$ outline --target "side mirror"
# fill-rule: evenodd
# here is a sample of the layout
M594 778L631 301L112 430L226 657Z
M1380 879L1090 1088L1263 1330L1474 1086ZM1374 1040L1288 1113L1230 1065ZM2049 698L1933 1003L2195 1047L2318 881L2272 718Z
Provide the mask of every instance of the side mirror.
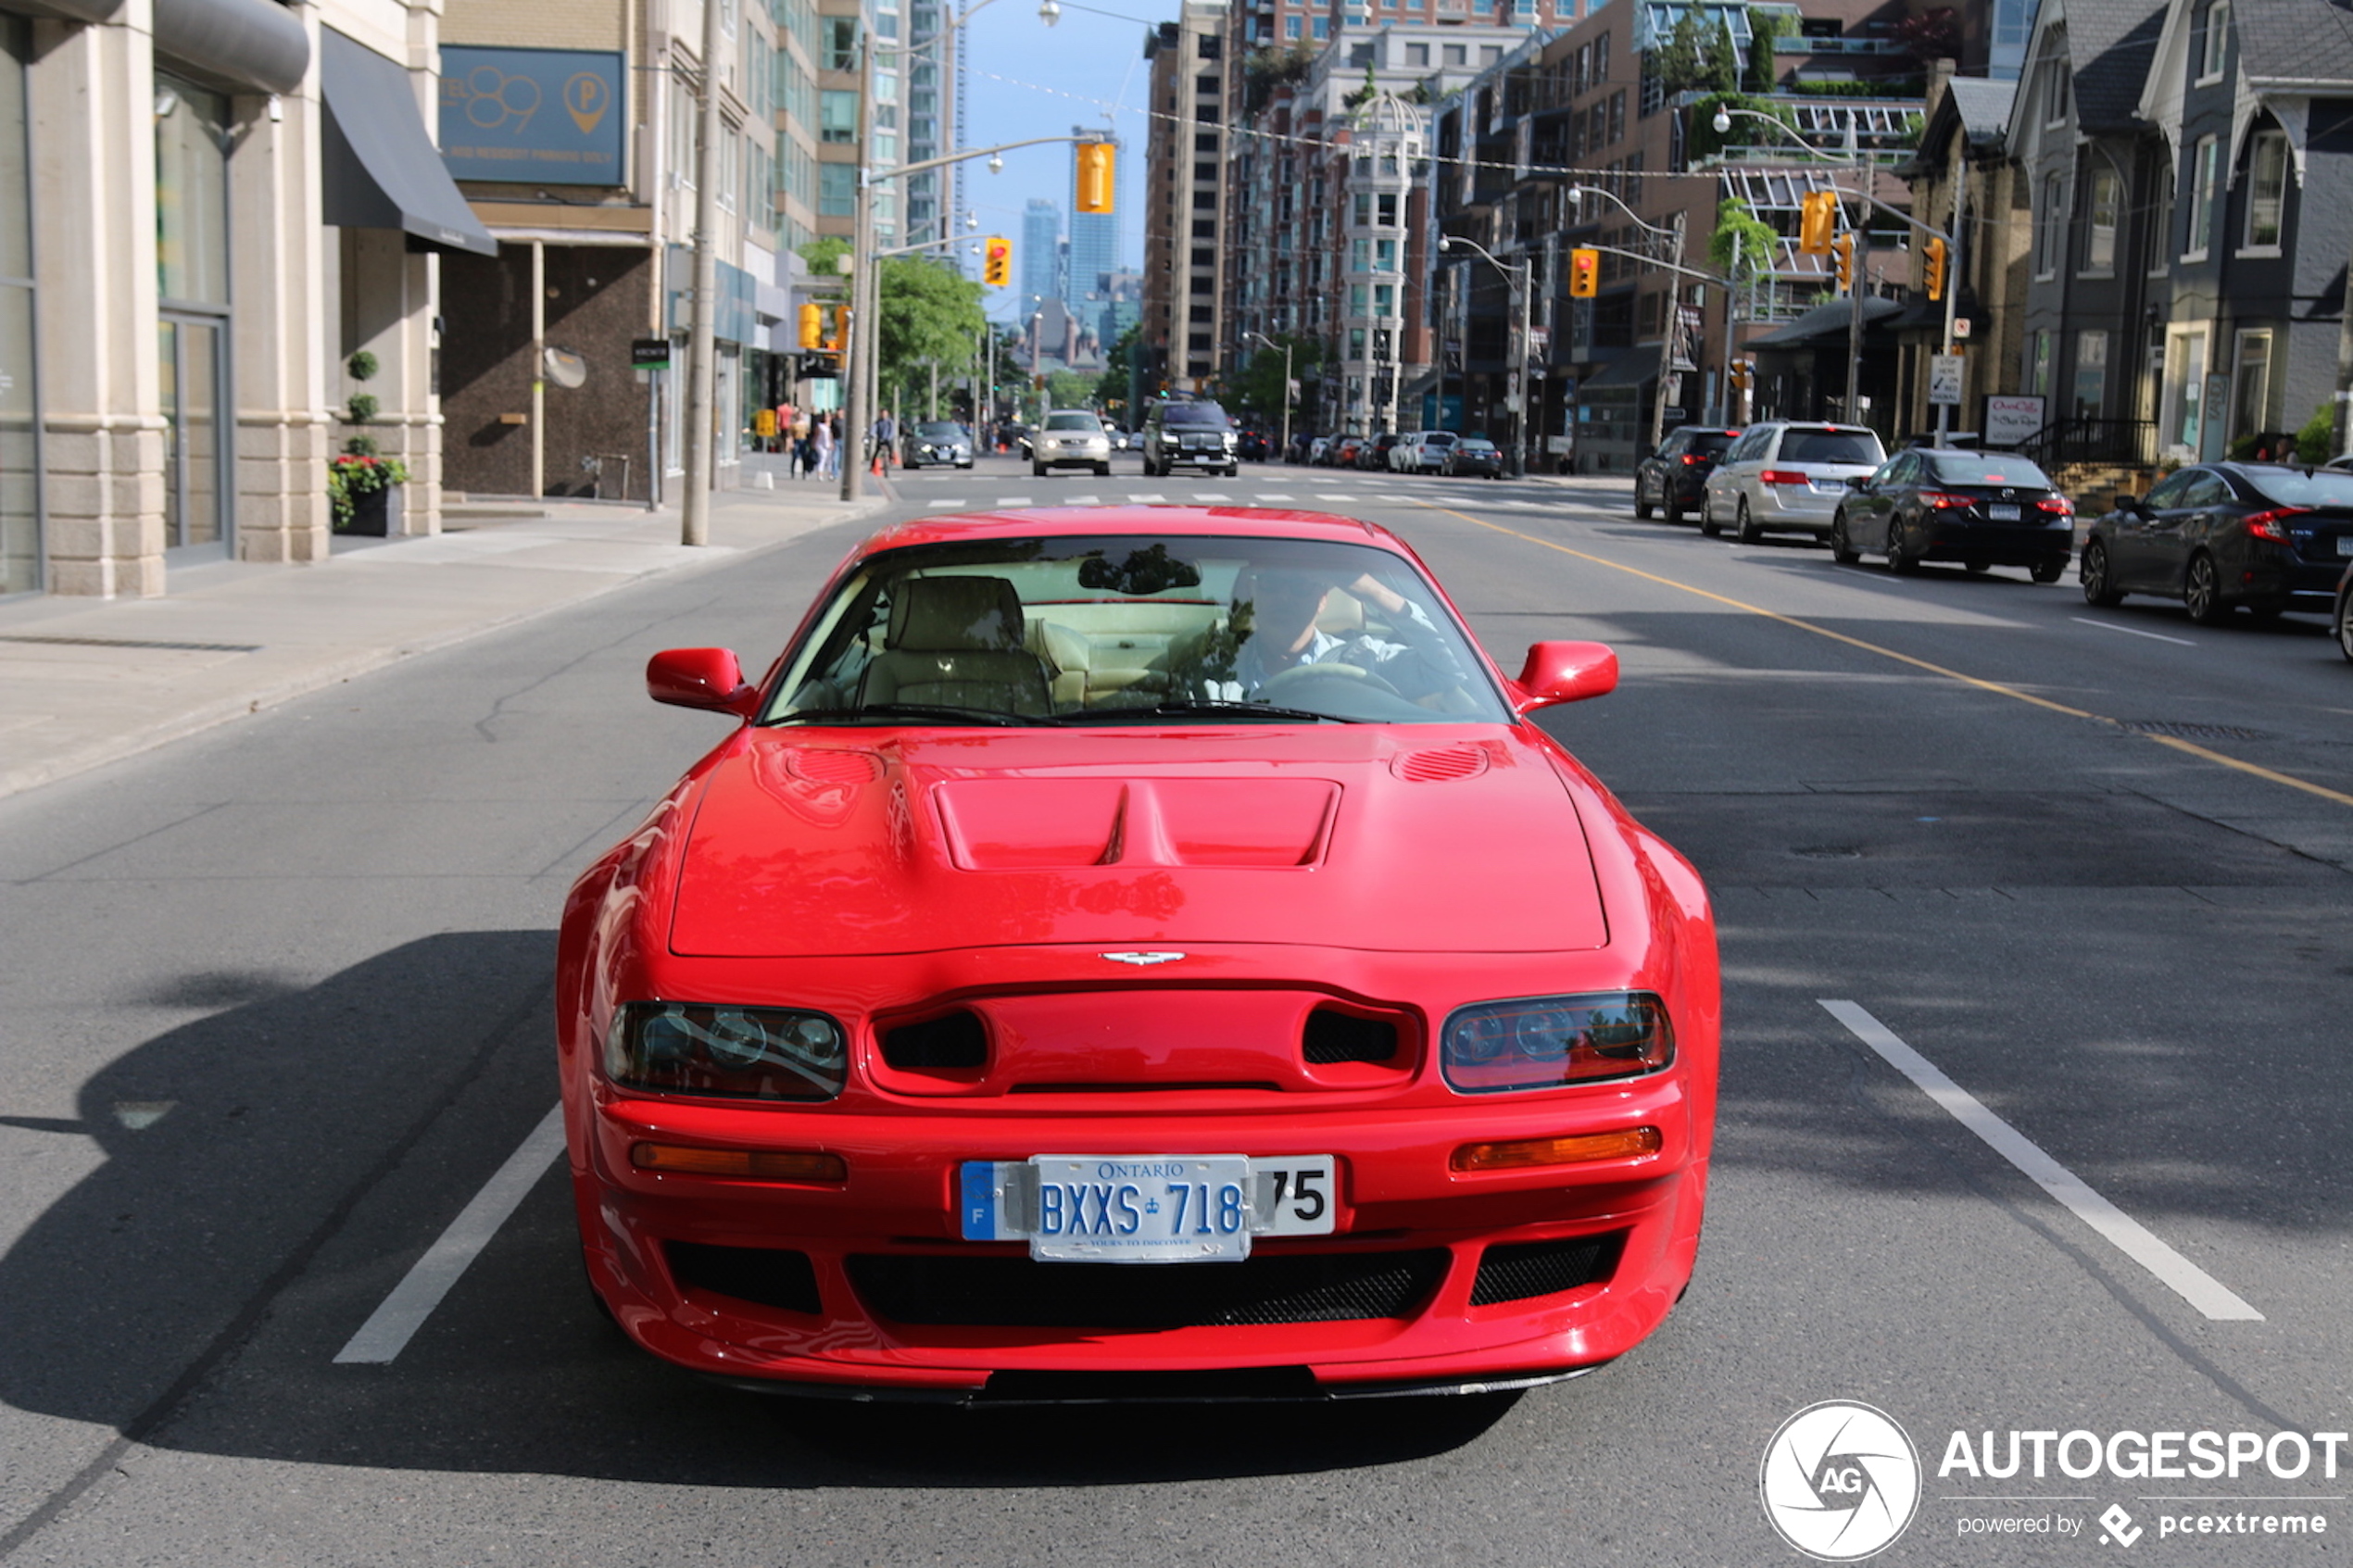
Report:
M1617 688L1618 675L1618 659L1608 645L1583 641L1546 641L1531 645L1516 685L1517 707L1523 712L1605 695Z
M2113 511L2137 516L2142 513L2142 503L2138 498L2128 494L2120 493L2113 497Z
M687 708L733 713L749 718L759 701L759 692L744 681L738 659L732 650L718 648L682 648L661 651L650 657L646 669L647 694L657 702Z
M1863 491L1869 489L1873 476L1866 475L1850 475L1845 482L1847 489L1854 491Z

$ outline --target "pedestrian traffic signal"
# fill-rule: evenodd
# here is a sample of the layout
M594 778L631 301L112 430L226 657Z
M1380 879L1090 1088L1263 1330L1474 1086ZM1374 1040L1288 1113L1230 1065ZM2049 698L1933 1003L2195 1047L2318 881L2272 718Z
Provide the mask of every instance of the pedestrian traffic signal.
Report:
M1932 302L1942 300L1946 282L1947 245L1942 237L1930 237L1922 247L1921 261L1921 284L1928 299Z
M1012 283L1012 244L1005 237L990 236L984 241L983 282L987 286L1001 287Z
M1577 298L1593 298L1597 295L1601 252L1592 248L1573 248L1570 254L1570 296Z
M1081 142L1076 147L1076 209L1079 213L1107 214L1114 210L1115 176L1116 144L1107 141Z
M799 308L798 344L801 349L816 349L822 346L824 338L823 312L818 303L803 303Z
M1834 191L1807 192L1801 199L1799 252L1810 255L1825 255L1830 254L1838 219L1838 197Z
M1841 291L1851 292L1854 286L1854 252L1855 241L1852 233L1839 234L1832 243L1833 264L1838 286Z

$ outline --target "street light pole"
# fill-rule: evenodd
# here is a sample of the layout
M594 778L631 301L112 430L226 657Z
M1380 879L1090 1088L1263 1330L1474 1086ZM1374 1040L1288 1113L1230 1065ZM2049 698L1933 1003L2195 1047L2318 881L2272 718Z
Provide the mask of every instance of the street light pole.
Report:
M1667 379L1673 372L1673 349L1680 329L1680 282L1670 281L1667 313L1663 325L1660 358L1654 399L1654 418L1650 445L1655 450L1664 440ZM1679 279L1691 270L1684 269L1685 215L1678 210L1669 228L1646 222L1625 200L1601 186L1570 186L1569 194L1572 203L1579 203L1586 194L1599 195L1614 203L1638 229L1669 241L1670 254L1667 266L1673 279ZM1730 288L1726 294L1727 337L1729 341ZM1655 257L1642 258L1655 266Z
M1512 417L1512 442L1504 454L1507 477L1519 478L1525 473L1527 378L1532 301L1532 263L1525 256L1513 262L1504 262L1477 242L1458 236L1441 235L1437 245L1441 254L1458 245L1474 252L1506 275L1512 293L1516 331L1510 356L1508 408Z

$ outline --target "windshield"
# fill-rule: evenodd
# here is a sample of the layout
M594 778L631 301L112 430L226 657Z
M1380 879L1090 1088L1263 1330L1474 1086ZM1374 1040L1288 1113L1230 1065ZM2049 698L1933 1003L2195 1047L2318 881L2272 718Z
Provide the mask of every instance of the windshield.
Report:
M1425 433L1422 438L1422 443L1427 445L1439 446L1453 445L1457 438L1450 433L1436 432Z
M1214 403L1181 403L1166 405L1163 417L1164 425L1171 426L1226 428L1228 420L1221 407Z
M2338 507L2353 506L2353 474L2339 471L2317 470L2309 473L2300 470L2263 467L2243 470L2243 477L2258 487L2266 497L2284 506Z
M961 440L964 434L962 427L950 421L925 421L917 426L918 433L922 437L931 440Z
M761 723L954 723L1073 726L1244 721L1394 722L1511 721L1466 634L1407 560L1374 546L1294 539L1236 539L1139 533L1003 540L909 547L875 555L848 575L795 651Z
M1793 429L1784 433L1777 460L1792 462L1838 463L1876 466L1884 460L1884 453L1877 435L1869 432Z
M1052 413L1047 417L1045 428L1050 431L1074 431L1095 432L1101 428L1097 417L1087 413Z
M1948 484L1994 485L2051 489L2051 480L2032 461L2021 458L1998 454L1937 457L1930 462L1936 482Z

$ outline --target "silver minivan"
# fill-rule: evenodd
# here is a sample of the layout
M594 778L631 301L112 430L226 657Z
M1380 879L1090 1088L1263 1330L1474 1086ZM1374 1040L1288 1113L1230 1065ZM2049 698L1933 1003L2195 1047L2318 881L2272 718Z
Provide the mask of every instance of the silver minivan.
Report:
M1766 533L1803 532L1826 540L1841 500L1848 494L1848 478L1873 473L1886 458L1879 434L1869 427L1808 421L1769 421L1753 425L1727 450L1704 486L1700 531L1713 537L1729 524L1741 543L1755 543Z

